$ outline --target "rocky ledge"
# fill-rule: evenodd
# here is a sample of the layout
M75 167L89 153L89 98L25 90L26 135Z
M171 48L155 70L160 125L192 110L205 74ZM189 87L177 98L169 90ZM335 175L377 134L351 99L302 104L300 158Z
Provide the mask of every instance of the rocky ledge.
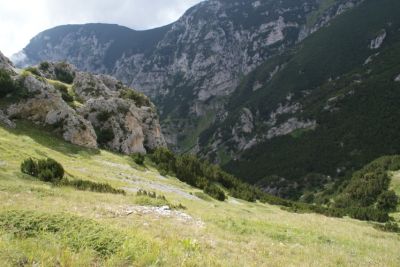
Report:
M37 66L28 68L24 70L16 70L10 61L0 53L0 70L5 75L9 75L12 81L11 90L4 92L0 96L3 100L0 112L2 124L13 128L15 119L25 119L44 126L61 135L65 140L78 145L91 148L101 147L126 154L137 153L143 153L161 146L165 146L165 141L162 134L155 106L145 95L125 86L117 80L107 75L95 75L78 71L74 66L64 62L55 63L43 62Z

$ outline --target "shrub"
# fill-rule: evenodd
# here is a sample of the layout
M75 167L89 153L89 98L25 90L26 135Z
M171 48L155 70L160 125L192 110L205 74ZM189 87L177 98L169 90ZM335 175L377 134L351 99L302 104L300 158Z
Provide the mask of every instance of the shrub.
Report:
M176 175L178 179L185 182L190 185L195 186L198 178L204 175L201 171L201 165L200 163L195 156L189 155L181 155L176 161Z
M39 176L40 179L40 174L43 172L50 172L52 178L48 181L56 182L60 181L63 178L64 174L64 169L62 165L56 161L50 158L48 158L44 160L38 160L38 164Z
M139 153L135 153L131 155L131 156L135 163L139 165L143 165L145 160L145 156L143 154Z
M47 71L49 69L50 65L49 63L45 61L46 62L41 62L39 65L39 69L45 71Z
M64 179L62 185L74 187L75 188L82 191L87 191L103 193L120 194L125 195L126 193L124 190L120 189L116 189L114 188L110 185L106 183L98 183L90 181L78 179L74 180L70 180Z
M390 212L396 211L398 203L398 197L394 191L392 190L388 191L386 191L379 195L377 202L377 207L378 209Z
M53 82L51 83L55 89L61 92L65 92L68 93L68 88L65 84L58 82Z
M224 201L226 198L225 193L217 186L213 184L209 184L204 190L205 193L216 199L220 201Z
M27 71L37 76L41 76L41 75L38 70L37 68L33 67L29 67L25 69Z
M68 94L62 93L62 98L65 102L70 103L74 101L74 100L73 96L72 96L67 93Z
M174 175L181 181L198 188L204 189L211 183L217 182L226 188L233 196L250 201L255 201L256 197L255 188L238 180L237 178L225 172L218 166L199 160L195 155L185 155L175 156L171 151L166 148L157 148L150 156L151 160L156 164L160 174L165 174L169 173ZM216 194L216 196L222 198L221 195Z
M10 93L14 90L16 89L16 85L7 71L0 69L0 97L3 97Z
M159 173L160 175L165 177L168 176L168 171L164 169L159 169Z
M74 101L74 100L73 96L70 95L68 91L68 87L65 85L59 82L54 82L52 84L56 90L60 91L62 96L62 98L64 101L69 103Z
M180 203L176 204L171 205L172 210L173 209L177 209L186 210L187 209L186 206L185 206Z
M176 158L174 154L171 151L164 147L159 147L150 155L151 159L156 165L161 174L161 171L166 174L170 172L175 174L176 170Z
M125 89L120 92L120 97L126 99L133 100L138 107L146 106L150 106L151 105L150 101L147 96L146 96L143 94L133 90L134 89Z
M55 68L55 72L57 80L58 80L65 83L70 84L72 83L75 77L75 74L67 70L67 64L65 63L59 63Z
M389 216L386 211L379 210L371 207L364 208L358 207L359 208L353 207L347 209L346 210L345 208L346 214L355 219L367 221L386 222L389 220Z
M398 198L393 191L389 191L390 177L388 171L398 170L399 166L400 157L396 156L389 156L387 157L382 157L372 162L353 174L350 181L344 185L336 199L335 203L335 207L342 208L348 211L348 215L354 218L364 220L372 220L382 222L389 220L388 212L395 211L398 203Z
M21 164L21 171L26 174L36 177L43 181L56 183L60 181L64 175L64 170L61 164L54 160L49 158L36 161L31 158L24 160Z
M112 129L104 129L97 131L97 140L100 145L105 145L109 142L113 140L115 137L114 133Z
M45 170L40 171L38 177L41 180L47 182L51 182L56 179L55 178L52 172L48 169L43 169Z
M165 196L161 195L157 195L156 192L148 192L145 190L139 189L137 192L137 196L147 196L151 198L166 200Z
M165 205L171 206L170 204L165 197L166 196L160 195L158 195L154 192L149 192L145 190L140 189L137 193L137 198L135 199L135 203L139 205L152 206L167 206Z
M374 226L375 228L383 231L388 232L400 233L400 229L399 225L395 222L388 222L384 224L378 224Z
M37 162L35 161L31 158L27 159L25 159L21 164L21 172L22 172L31 176L38 177L39 173L38 166Z
M110 112L104 111L99 112L96 116L97 120L100 122L105 122L110 118L112 114Z

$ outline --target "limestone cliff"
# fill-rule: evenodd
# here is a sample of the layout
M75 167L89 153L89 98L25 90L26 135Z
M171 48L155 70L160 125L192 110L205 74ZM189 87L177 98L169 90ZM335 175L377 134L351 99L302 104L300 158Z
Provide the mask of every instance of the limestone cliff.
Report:
M92 148L103 147L111 150L128 154L137 152L142 153L160 146L165 146L164 140L155 107L146 96L125 86L114 78L104 75L96 75L80 72L73 66L64 62L54 63L44 62L37 66L18 71L22 74L10 73L15 85L14 91L3 97L6 104L0 114L1 119L6 126L13 127L12 119L25 119L41 125L49 126L55 132L61 135L65 140L78 145ZM0 57L0 69L7 70L14 70L14 66L4 57Z

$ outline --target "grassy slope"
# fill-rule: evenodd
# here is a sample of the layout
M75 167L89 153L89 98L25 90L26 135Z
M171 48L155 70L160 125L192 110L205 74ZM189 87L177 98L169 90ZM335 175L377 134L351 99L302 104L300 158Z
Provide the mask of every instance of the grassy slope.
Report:
M58 263L62 266L85 266L92 265L127 266L131 264L143 266L305 266L399 266L400 260L398 249L400 242L399 235L381 232L373 228L369 223L346 219L335 219L313 214L296 214L283 211L277 207L256 203L248 203L230 198L226 203L185 198L182 192L197 192L197 190L183 184L173 178L164 179L153 169L145 170L134 165L129 158L108 152L87 150L71 145L26 124L22 124L15 130L7 130L0 128L0 210L21 209L46 212L64 212L92 219L117 230L127 236L127 240L119 253L106 260L98 258L89 250L75 252L67 247L53 235L45 234L25 239L15 238L0 229L0 262L5 266L38 262L43 266L52 266ZM19 172L20 161L28 156L39 157L52 157L63 164L68 174L84 179L109 183L116 187L126 187L135 188L139 182L141 188L150 189L150 181L182 193L160 191L169 201L181 203L187 207L186 213L203 222L204 227L194 222L184 222L173 217L166 218L151 214L122 216L118 214L125 208L135 205L136 197L132 192L125 196L76 191L70 188L53 187L47 184L33 180Z

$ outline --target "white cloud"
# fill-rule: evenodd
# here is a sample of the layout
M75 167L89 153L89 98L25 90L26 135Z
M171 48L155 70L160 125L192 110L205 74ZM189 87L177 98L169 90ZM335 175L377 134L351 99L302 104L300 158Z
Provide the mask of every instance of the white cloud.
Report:
M67 0L38 0L34 1L18 0L0 0L0 27L2 32L2 36L0 40L0 49L7 57L19 51L28 44L29 40L37 34L42 31L55 26L66 24L77 24L93 22L97 22L118 24L139 30L162 26L177 20L188 8L203 0Z

